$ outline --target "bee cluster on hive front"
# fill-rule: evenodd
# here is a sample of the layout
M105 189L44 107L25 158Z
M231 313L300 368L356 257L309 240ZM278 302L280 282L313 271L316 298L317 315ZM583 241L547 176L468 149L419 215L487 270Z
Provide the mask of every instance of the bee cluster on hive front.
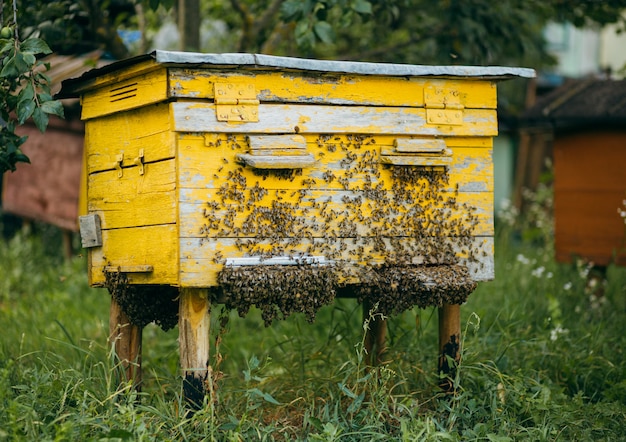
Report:
M332 265L326 267L305 265L288 266L260 265L248 268L225 266L227 256L218 251L212 255L215 263L224 265L218 280L224 297L231 306L244 315L252 304L261 308L266 322L271 322L279 311L284 316L293 311L304 311L311 320L315 315L313 311L333 299L336 287L353 284L363 287L358 297L374 300L383 299L386 312L398 312L416 305L422 307L465 299L476 285L464 266L459 265L459 255L469 261L477 261L477 250L474 241L474 230L480 221L475 208L460 199L458 186L450 186L448 170L444 167L424 167L385 165L380 162L380 145L391 142L383 136L322 134L307 142L318 160L315 167L304 169L251 170L241 165L232 164L216 180L215 198L206 202L203 211L204 223L201 229L204 243L232 240L240 257L257 257L262 261L277 257L287 257L293 260L319 255ZM246 150L246 138L225 136L215 142L234 150ZM397 289L400 282L405 288Z
M226 266L220 274L220 287L226 295L225 300L225 307L229 309L236 309L243 318L248 312L250 307L254 306L260 309L266 326L271 324L274 319L286 317L293 313L304 313L309 322L313 322L317 312L322 306L330 304L335 298L337 283L337 274L331 266L308 265L265 265L261 266L242 266L238 267Z

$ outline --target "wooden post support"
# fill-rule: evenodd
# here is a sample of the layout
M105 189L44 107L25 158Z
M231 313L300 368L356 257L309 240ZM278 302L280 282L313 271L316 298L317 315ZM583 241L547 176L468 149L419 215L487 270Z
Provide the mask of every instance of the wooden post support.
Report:
M211 380L209 375L210 315L210 302L208 289L188 288L182 288L180 292L179 311L179 339L180 357L183 380L183 392L186 402L194 409L201 408Z
M387 350L386 344L387 324L387 320L379 314L377 314L370 316L370 311L374 305L369 301L365 300L363 303L363 321L369 321L368 327L365 338L366 363L371 366L379 365L384 361L384 357Z
M444 304L439 310L439 356L438 371L440 375L446 375L440 379L440 387L447 392L453 392L457 365L460 361L461 345L460 305Z
M142 328L131 323L128 317L122 310L119 305L112 296L111 300L109 324L110 330L109 340L115 347L115 356L120 365L119 376L121 382L133 381L133 385L137 392L141 390L142 377L141 356Z

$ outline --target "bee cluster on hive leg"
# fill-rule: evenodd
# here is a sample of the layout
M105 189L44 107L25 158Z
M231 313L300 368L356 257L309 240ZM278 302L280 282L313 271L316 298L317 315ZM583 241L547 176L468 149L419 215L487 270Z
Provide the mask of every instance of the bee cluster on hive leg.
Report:
M178 322L178 288L161 285L132 285L128 283L127 274L119 271L113 272L105 271L105 285L111 295L119 305L122 310L128 317L131 323L142 328L153 321L165 331L174 328Z

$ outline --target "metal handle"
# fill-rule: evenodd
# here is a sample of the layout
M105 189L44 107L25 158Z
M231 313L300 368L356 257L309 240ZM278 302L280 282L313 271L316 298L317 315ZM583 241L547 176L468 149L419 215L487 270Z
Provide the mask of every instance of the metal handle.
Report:
M394 140L394 149L381 149L381 162L385 164L414 166L427 167L448 166L452 161L452 150L446 147L444 139L431 138L433 139L398 139Z
M104 271L107 272L132 273L151 273L154 269L152 265L131 265L119 266L109 265L104 267Z
M258 135L248 136L249 153L236 155L237 161L247 166L259 169L298 169L312 166L315 162L313 155L308 153L306 149L306 139L301 135L278 135L274 136Z

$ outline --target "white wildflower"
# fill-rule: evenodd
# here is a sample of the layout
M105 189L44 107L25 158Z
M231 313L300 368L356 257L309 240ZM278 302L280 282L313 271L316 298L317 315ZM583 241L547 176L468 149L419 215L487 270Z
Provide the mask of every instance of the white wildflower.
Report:
M523 264L528 265L530 262L531 261L522 254L518 254L516 258L517 261Z
M572 283L570 282L568 282L564 284L563 288L566 292L567 291L571 290L572 286Z
M545 267L541 266L532 271L531 274L536 277L539 278L542 276L545 270Z
M555 328L550 331L550 340L552 341L556 341L560 335L568 333L568 329L564 329L559 325L558 324Z

